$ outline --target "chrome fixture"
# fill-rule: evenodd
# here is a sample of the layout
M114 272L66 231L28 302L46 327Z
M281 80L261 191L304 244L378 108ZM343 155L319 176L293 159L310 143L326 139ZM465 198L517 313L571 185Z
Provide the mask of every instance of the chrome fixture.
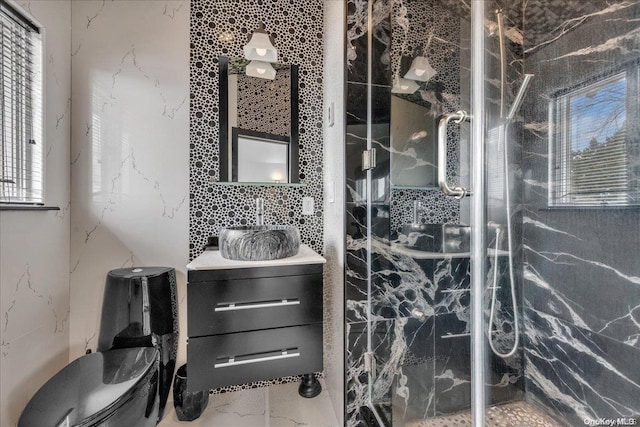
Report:
M428 211L427 210L424 206L420 200L414 200L414 204L413 217L412 227L416 229L419 229L421 224L420 221L420 213L425 213Z
M534 76L534 74L525 74L523 81L519 89L515 99L506 117L507 122L513 121L517 112L520 108L529 85L531 80Z
M443 115L439 122L438 131L438 172L437 170L439 186L445 195L452 196L458 199L461 199L472 194L472 190L458 185L450 186L448 182L446 174L447 168L447 127L450 121L453 121L458 124L469 120L473 117L464 111L458 111L458 112Z
M505 199L507 224L506 231L508 262L511 299L514 315L514 343L507 353L499 351L494 345L493 330L493 325L495 313L495 304L498 285L498 258L500 234L500 228L496 226L493 266L493 278L488 333L489 346L496 355L502 358L512 357L517 351L519 344L520 336L518 309L515 288L515 278L513 260L511 209L507 141L509 126L513 121L517 112L520 108L532 78L534 74L526 74L508 114L504 116L505 104L506 66L503 11L499 9L496 14L500 47L501 73L501 82L500 117L504 119L498 130L499 139L498 143L502 146L503 154L505 185Z
M498 27L499 46L500 54L500 118L504 118L506 89L506 69L507 65L506 60L506 53L504 39L504 26L503 11L500 9L495 10Z
M256 225L260 225L259 226L263 225L264 217L264 202L262 198L256 198L255 202L256 212Z

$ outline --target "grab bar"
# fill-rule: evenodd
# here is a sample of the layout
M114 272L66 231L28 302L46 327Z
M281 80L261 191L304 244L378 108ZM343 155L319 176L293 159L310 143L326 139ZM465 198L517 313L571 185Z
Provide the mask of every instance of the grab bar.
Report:
M450 121L453 120L457 123L460 123L471 120L471 115L464 111L459 111L457 112L443 115L439 122L438 129L438 178L439 186L445 195L452 196L458 199L461 199L472 194L471 188L465 188L459 185L454 186L453 188L449 186L446 175L447 169L447 127Z

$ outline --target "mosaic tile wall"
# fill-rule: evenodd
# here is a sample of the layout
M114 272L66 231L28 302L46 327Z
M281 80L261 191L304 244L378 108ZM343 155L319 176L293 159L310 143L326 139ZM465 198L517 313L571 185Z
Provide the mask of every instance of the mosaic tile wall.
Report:
M413 222L414 218L414 201L419 200L426 209L418 213L419 222L425 224L455 224L459 223L459 201L453 198L445 196L441 191L431 190L403 189L393 189L391 196L390 221L392 234L400 232L402 227Z
M190 147L190 259L200 254L209 236L217 234L220 226L253 224L255 220L255 198L263 198L265 203L265 224L292 224L300 229L302 241L318 252L322 251L323 229L322 206L323 153L322 122L323 80L323 0L305 0L304 5L284 0L263 1L253 0L193 0L191 4ZM218 56L240 57L248 35L263 21L267 32L273 35L279 54L279 62L299 64L299 116L300 168L299 175L302 186L234 186L217 184L219 175L218 82ZM301 216L303 196L313 197L315 201L315 214L310 216Z
M310 0L299 6L287 0L275 0L268 2L256 0L192 0L190 28L191 53L190 82L190 191L189 256L191 260L202 252L208 236L217 234L221 226L255 224L255 198L264 198L264 224L292 224L300 229L302 241L322 254L323 242L323 124L322 120L323 98L323 0ZM263 21L266 29L273 36L279 63L299 65L299 175L301 186L250 185L244 186L219 184L219 149L218 56L242 57L247 37ZM300 380L300 376L216 389L213 394ZM250 91L256 96L263 96L273 109L273 99L259 92L264 89L278 91L272 81L261 81L259 87ZM302 216L302 197L314 197L314 215ZM283 122L274 120L264 131L282 133ZM241 92L247 93L244 79L240 79Z

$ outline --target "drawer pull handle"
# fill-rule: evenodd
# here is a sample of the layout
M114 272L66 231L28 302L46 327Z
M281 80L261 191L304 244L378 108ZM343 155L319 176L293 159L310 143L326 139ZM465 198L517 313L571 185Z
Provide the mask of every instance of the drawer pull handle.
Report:
M301 300L297 299L284 299L276 301L268 301L253 303L244 303L238 304L234 303L221 305L216 307L214 311L218 312L229 311L233 311L249 309L254 309L276 307L282 307L284 306L299 305Z
M283 350L280 354L271 356L267 356L250 359L239 360L235 360L235 357L229 358L227 362L223 362L214 364L214 368L222 368L263 362L284 359L288 358L299 357L300 353L295 349L290 350Z

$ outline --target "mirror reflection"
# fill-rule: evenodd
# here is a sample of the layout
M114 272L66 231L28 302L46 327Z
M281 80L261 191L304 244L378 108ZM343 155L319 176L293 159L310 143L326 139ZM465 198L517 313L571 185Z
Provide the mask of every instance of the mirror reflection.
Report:
M430 109L411 100L391 95L391 185L395 187L412 188L427 188L436 186L437 166L437 146L436 137L437 129L435 117Z
M298 160L298 71L296 65L272 64L275 74L265 72L264 77L254 77L260 74L260 68L247 73L248 61L241 58L229 58L222 56L219 58L220 76L220 181L226 181L254 183L295 183L299 181Z
M286 182L289 162L289 137L250 131L245 129L233 128L232 133L232 160L233 182L268 182L279 183Z

